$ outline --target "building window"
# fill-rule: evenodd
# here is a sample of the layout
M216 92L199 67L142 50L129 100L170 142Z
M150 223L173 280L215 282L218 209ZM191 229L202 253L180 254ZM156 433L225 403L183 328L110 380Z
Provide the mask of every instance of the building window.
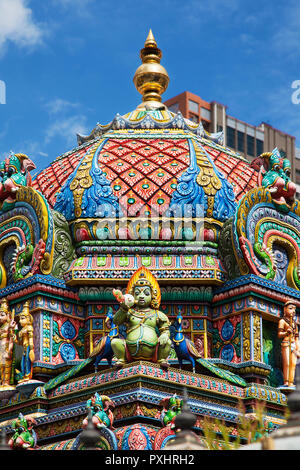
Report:
M231 127L227 126L227 145L232 148L235 148L235 134L236 130Z
M295 171L296 175L296 183L300 183L300 170L295 169L297 170Z
M211 120L211 111L201 107L201 117L208 120Z
M244 138L245 134L243 132L239 131L237 133L237 147L239 152L244 152L245 150Z
M252 156L254 156L254 137L253 137L249 135L247 135L247 155Z
M199 104L191 100L188 101L189 106L189 110L194 113L197 114L199 114Z
M262 140L256 139L256 155L258 156L262 154L263 152L263 144L264 144Z

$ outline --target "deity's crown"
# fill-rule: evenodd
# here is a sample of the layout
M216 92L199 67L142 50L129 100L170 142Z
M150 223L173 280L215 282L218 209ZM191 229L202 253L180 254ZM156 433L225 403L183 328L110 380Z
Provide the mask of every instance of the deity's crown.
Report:
M284 305L284 307L289 306L287 305L292 305L296 306L296 302L292 300L287 301Z
M33 318L31 314L30 315L29 306L29 301L26 301L23 306L22 312L21 312L20 316L23 316L29 319L31 323L33 322Z
M141 272L138 279L137 280L135 284L135 286L149 286L151 289L152 285L150 280L146 278L146 276L144 272Z
M1 311L7 313L9 312L9 308L8 303L6 299L4 299L1 301L0 310Z
M138 286L150 286L152 295L152 300L151 304L152 308L159 308L160 303L161 299L161 294L160 289L158 283L156 279L150 271L146 267L141 267L134 273L129 281L127 286L126 293L133 295L134 288Z

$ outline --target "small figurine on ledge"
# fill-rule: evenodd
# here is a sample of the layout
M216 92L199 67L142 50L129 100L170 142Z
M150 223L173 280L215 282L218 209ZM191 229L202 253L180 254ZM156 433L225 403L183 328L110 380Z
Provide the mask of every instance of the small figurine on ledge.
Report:
M172 339L174 347L178 359L180 370L184 359L192 364L193 372L195 372L196 362L197 359L202 358L199 352L196 348L194 343L185 337L182 326L183 316L182 318L181 307L178 307L178 313L176 319L174 323L175 330L175 334Z
M33 332L33 318L29 311L29 300L24 303L23 309L19 317L19 323L21 327L17 334L17 338L18 344L23 347L23 354L20 367L21 367L20 376L21 376L17 383L21 383L32 380L33 364L35 357L34 351Z
M37 437L33 427L36 423L35 419L31 417L24 417L22 413L20 413L17 419L13 421L12 426L14 430L14 434L8 443L10 447L14 450L18 449L29 450L36 448L37 442Z
M89 357L91 358L95 358L95 373L97 372L98 366L102 360L102 359L106 359L110 368L112 365L112 361L114 353L111 346L111 342L113 338L117 338L119 333L118 332L118 327L114 324L113 317L113 309L110 307L108 310L107 316L105 320L105 323L109 329L109 333L105 336L100 339L91 353Z
M13 151L5 160L0 162L0 211L7 211L14 208L16 200L16 194L21 186L31 186L31 177L30 172L37 167L35 165L27 155L19 153L14 155Z
M114 419L113 413L110 408L114 407L113 401L108 397L104 395L100 395L96 392L87 402L87 409L91 409L92 422L96 428L107 427L111 428L113 423ZM86 417L83 422L83 430L88 426L88 417Z
M182 408L183 402L175 393L172 397L166 398L162 400L161 400L160 404L163 408L163 410L161 414L161 421L164 427L165 426L169 426L173 429L175 426L175 420L176 416L180 413Z
M299 331L295 321L296 306L294 301L287 301L284 306L284 314L282 319L280 319L278 326L278 338L282 339L281 344L282 361L284 382L283 387L294 387L295 369L297 360L300 356Z
M131 362L135 360L146 360L159 363L163 367L168 367L167 359L169 355L171 347L170 333L169 328L170 324L166 315L162 312L158 310L161 298L160 289L156 279L148 269L142 267L135 272L129 281L124 297L121 292L114 290L114 294L120 303L120 308L114 316L114 324L119 325L125 324L127 327L127 333L126 340L119 338L113 338L111 344L114 354L117 359L117 366L121 367L127 362Z
M13 378L12 370L13 348L15 339L15 335L13 329L14 325L14 321L10 314L8 304L5 299L1 302L0 311L0 390L3 390L12 388Z

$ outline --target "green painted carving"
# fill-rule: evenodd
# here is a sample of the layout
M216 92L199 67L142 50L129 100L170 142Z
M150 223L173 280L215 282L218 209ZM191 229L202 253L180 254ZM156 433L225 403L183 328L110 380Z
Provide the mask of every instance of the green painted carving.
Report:
M265 279L271 279L273 280L275 276L275 271L273 268L273 263L270 255L262 246L259 242L256 242L253 247L255 254L265 263L268 268L268 272L265 277L267 278Z
M232 230L233 218L229 218L224 224L220 233L219 242L219 248L218 252L219 256L223 263L228 273L229 279L233 279L240 276L241 274L238 263L237 263L234 255L232 234Z
M72 262L75 258L75 251L73 246L68 224L64 216L56 211L52 211L54 224L55 240L53 262L53 266L51 274L58 278L62 278L64 274Z
M175 301L184 302L209 302L212 300L213 294L212 288L208 286L194 287L196 286L173 287L170 286L166 287L161 287L161 297L163 302L171 302ZM84 286L79 289L79 296L80 300L85 301L106 301L108 302L115 301L115 297L113 296L111 288L100 287L96 287Z

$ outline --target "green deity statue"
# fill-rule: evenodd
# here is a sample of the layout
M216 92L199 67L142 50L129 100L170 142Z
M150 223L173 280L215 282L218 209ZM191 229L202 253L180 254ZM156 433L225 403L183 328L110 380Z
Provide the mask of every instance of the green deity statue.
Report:
M117 325L126 325L127 329L127 333L126 340L118 338L112 339L111 344L114 354L117 359L117 366L121 367L127 362L132 362L136 360L146 360L159 363L161 367L168 367L167 359L169 355L171 347L170 333L169 330L170 323L166 315L158 310L160 305L161 296L159 286L154 276L146 268L142 267L133 275L128 284L125 296L119 291L114 290L114 294L120 303L120 308L114 316L114 323Z

